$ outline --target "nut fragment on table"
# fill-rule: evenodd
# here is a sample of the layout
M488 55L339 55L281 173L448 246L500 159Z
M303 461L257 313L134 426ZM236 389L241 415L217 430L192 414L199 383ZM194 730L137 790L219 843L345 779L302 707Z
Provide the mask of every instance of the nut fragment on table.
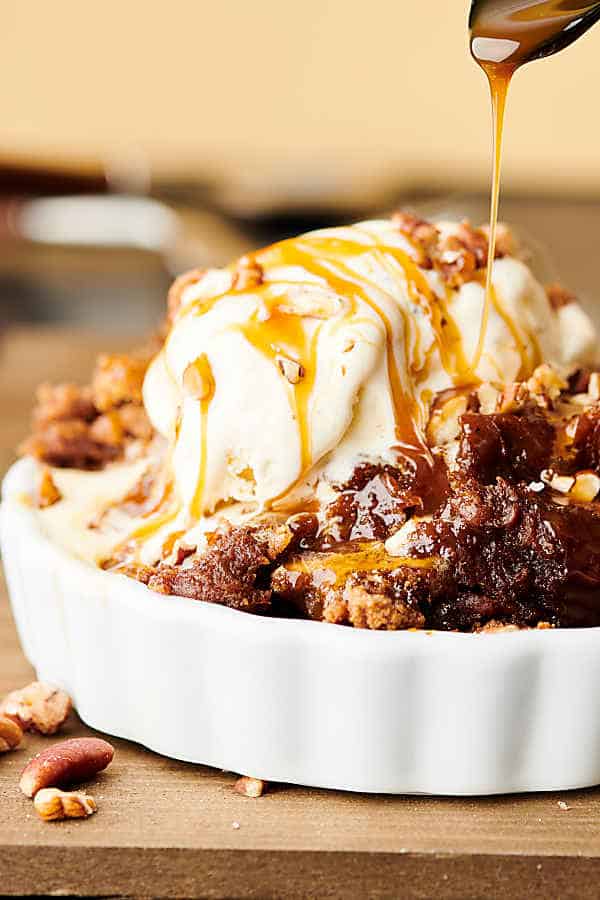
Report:
M53 821L78 818L87 818L97 811L97 805L93 797L82 792L65 792L56 788L46 788L37 792L34 799L34 806L39 816L45 821Z
M251 798L259 798L266 790L268 783L262 780L246 776L239 777L235 784L235 790L242 795Z
M72 701L67 693L44 682L35 681L19 690L14 691L7 695L0 705L0 713L11 718L16 721L23 731L35 731L41 734L50 735L55 734L66 720L72 708Z
M8 752L18 747L23 737L23 733L21 727L12 719L4 715L0 715L0 753Z
M23 771L19 785L22 792L29 797L34 797L40 789L50 787L62 787L77 783L88 781L110 764L114 755L114 748L106 741L95 738L76 738L54 744L31 760Z

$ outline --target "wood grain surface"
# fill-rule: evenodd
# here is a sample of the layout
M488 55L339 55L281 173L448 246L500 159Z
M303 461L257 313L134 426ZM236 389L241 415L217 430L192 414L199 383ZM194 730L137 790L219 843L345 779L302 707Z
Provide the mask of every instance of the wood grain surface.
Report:
M89 787L100 808L90 820L47 824L38 819L31 804L17 789L19 773L29 758L51 740L27 735L23 748L0 757L0 895L77 895L95 897L347 897L466 898L524 897L597 898L600 875L600 790L492 798L464 799L357 795L279 785L256 801L235 794L233 774L172 761L117 739L114 764ZM1 461L8 462L12 445L25 428L31 391L42 370L49 378L84 375L98 341L70 333L23 331L10 335L0 356ZM0 597L0 695L27 682L34 676L19 647L4 591ZM65 731L68 736L92 733L74 716Z

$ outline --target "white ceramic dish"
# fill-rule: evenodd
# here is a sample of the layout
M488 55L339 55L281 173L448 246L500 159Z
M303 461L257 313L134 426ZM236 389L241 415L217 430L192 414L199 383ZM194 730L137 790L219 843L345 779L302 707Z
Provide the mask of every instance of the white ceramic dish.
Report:
M96 729L140 743L162 754L271 780L355 791L468 795L575 788L600 783L600 628L473 635L404 632L388 633L362 631L320 623L262 618L187 599L161 596L126 577L102 572L67 555L41 532L35 513L18 499L32 487L33 464L27 460L15 464L5 479L0 521L4 562L14 613L23 647L40 678L64 687L73 697L81 718Z

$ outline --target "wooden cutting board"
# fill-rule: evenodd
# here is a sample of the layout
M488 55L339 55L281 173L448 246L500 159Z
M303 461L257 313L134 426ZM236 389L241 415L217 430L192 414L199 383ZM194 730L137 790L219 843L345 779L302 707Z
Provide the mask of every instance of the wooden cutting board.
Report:
M28 736L22 749L0 757L0 895L77 895L95 897L296 897L517 898L597 898L600 888L600 789L567 793L466 799L356 795L279 785L257 801L234 793L235 775L166 759L118 739L114 764L90 786L100 811L89 820L46 824L37 818L31 803L16 789L20 772L28 759L50 740ZM45 375L57 379L69 373L84 376L92 353L102 341L72 333L21 331L10 336L0 356L0 452L7 463L13 443L24 433L32 387ZM20 651L4 589L0 595L0 695L31 680L34 674ZM74 717L65 730L67 737L92 733Z

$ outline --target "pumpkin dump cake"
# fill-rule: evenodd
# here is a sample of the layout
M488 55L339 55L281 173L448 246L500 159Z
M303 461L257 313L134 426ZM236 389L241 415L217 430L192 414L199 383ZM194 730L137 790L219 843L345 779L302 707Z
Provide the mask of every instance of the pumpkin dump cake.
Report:
M507 228L499 231L493 272L492 304L481 328L488 246L486 232L464 223L426 222L401 212L392 218L314 232L261 250L222 270L192 271L176 281L169 294L167 320L155 344L131 356L102 356L89 387L40 387L33 432L22 450L38 459L38 516L44 531L71 553L105 570L141 580L153 591L211 602L262 615L297 616L373 629L437 629L471 631L508 626L588 626L600 624L600 390L594 328L574 297L558 286L542 287L529 269Z

